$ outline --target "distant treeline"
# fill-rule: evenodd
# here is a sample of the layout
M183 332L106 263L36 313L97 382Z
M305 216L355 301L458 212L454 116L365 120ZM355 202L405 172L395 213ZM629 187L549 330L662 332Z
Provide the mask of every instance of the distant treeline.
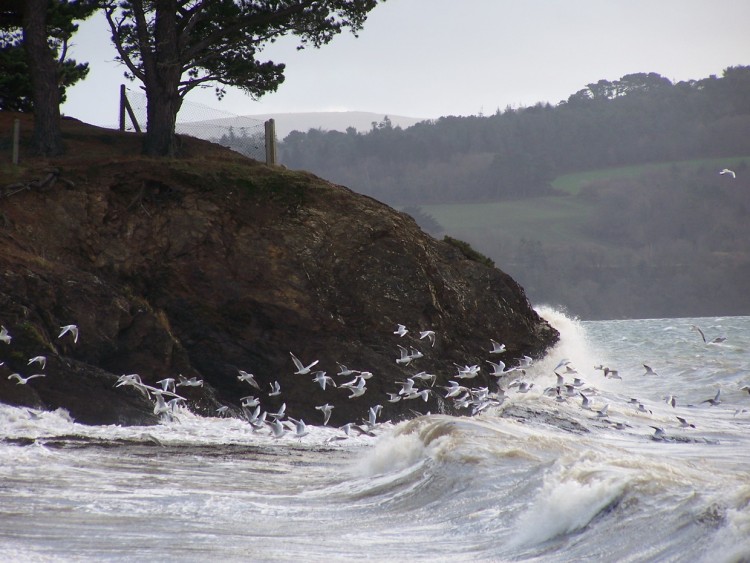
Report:
M722 76L674 83L656 73L633 73L614 81L601 80L588 85L555 106L546 103L518 109L508 108L489 116L446 117L405 128L393 127L387 117L362 134L351 128L346 132L313 130L290 133L280 145L281 162L290 168L307 170L393 205L413 205L460 202L477 202L547 195L553 192L550 183L557 175L582 170L705 157L750 154L750 66L727 67Z

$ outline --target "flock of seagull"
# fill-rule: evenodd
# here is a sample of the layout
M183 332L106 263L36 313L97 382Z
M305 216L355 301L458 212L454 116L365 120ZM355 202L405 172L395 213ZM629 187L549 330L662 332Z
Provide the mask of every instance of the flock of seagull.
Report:
M485 360L492 369L487 371L496 381L495 389L491 391L488 386L472 386L471 382L481 373L481 365L456 365L456 372L446 385L436 385L437 375L421 371L397 381L399 388L386 392L390 403L421 399L425 402L434 394L442 410L449 400L455 412L470 412L473 417L491 407L502 405L511 392L526 394L536 386L524 378L533 361L528 355L515 360L515 367L509 367L497 357L507 352L505 345L491 339L487 353L494 358ZM255 432L266 428L274 438L280 438L290 433L299 439L309 433L305 421L287 416L285 403L275 412L264 411L261 404L262 388L253 374L239 369L237 379L255 389L256 393L241 398L241 411L236 411L227 405L217 408L217 416L237 414L248 422ZM610 421L607 403L595 408L591 397L599 392L595 387L586 385L570 360L562 358L553 370L557 383L544 389L541 395L553 398L558 403L580 400L580 408L593 413L594 417L619 429L630 427L627 423ZM203 380L196 377L164 378L156 382L157 387L144 383L139 374L125 374L116 379L115 387L131 386L154 402L154 414L170 419L188 400L177 392L179 387L203 387ZM373 377L373 372L351 369L340 363L336 377L353 378L340 384L325 371L313 369L320 363L317 359L307 364L289 351L295 375L312 377L312 382L323 390L337 388L346 390L352 400L367 393L367 381ZM340 427L343 434L332 439L345 439L355 432L372 436L383 406L378 404L368 408L367 418L358 423L351 422ZM398 345L399 354L394 363L405 367L425 355L413 346ZM25 377L18 372L7 377L24 386L35 378L46 377L45 373L35 373ZM73 324L60 327L59 339L69 335L77 344L79 334L78 327ZM321 412L323 427L328 425L334 406L326 403L314 407ZM599 364L593 367L607 379L622 379L618 371ZM699 326L691 325L691 329L697 331L706 345L725 342L725 336L708 340ZM642 402L632 397L628 402L638 413L653 414ZM425 340L434 348L436 336L433 330L419 331L419 340ZM40 355L28 359L28 366L37 365L42 372L46 366L47 357ZM649 425L654 429L653 440L668 440L667 432L661 426ZM280 383L274 380L265 395L274 397L282 395ZM722 403L720 388L714 396L700 402L714 407ZM4 326L0 326L0 341L10 345L12 337ZM405 325L399 323L393 333L402 339L409 331ZM676 416L680 428L696 428L683 417ZM649 365L643 364L644 376L658 376L657 372ZM663 398L670 407L677 407L677 396L670 395ZM750 385L740 388L750 394Z

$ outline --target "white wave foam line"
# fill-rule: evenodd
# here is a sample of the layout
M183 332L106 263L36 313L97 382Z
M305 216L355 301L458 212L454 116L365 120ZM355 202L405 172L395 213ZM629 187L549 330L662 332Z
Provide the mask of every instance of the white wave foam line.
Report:
M572 364L578 368L589 370L596 363L606 362L606 358L602 358L600 354L595 353L592 349L587 336L586 329L578 318L571 318L561 311L549 306L543 305L535 308L536 312L560 333L560 340L547 354L544 358L535 364L537 373L549 374L559 361L564 358L570 360Z
M578 473L566 476L564 472L548 474L542 487L529 509L521 515L510 543L511 548L539 544L556 537L583 529L603 510L614 503L624 493L627 483L625 476L612 473Z

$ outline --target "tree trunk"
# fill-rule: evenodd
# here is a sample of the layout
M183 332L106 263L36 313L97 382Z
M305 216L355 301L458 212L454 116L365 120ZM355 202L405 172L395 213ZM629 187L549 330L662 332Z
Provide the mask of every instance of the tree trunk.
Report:
M24 5L23 18L23 41L28 60L32 88L35 119L34 132L34 139L38 152L44 156L55 156L64 153L60 125L60 94L57 67L54 55L47 43L46 16L48 0L27 0Z
M182 102L178 92L182 70L180 65L176 21L177 6L175 0L156 0L154 35L154 51L148 55L150 60L143 59L146 73L145 82L147 98L147 131L144 141L144 153L150 156L174 156L177 150L175 131L176 116Z

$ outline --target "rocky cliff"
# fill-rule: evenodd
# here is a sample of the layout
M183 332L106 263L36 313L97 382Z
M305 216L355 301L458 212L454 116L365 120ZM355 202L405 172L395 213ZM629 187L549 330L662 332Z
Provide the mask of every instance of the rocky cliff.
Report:
M381 419L409 416L412 412L444 409L441 386L456 376L456 365L485 365L473 385L493 384L486 368L491 338L506 344L503 360L511 366L523 355L538 357L557 340L557 333L532 310L521 287L500 270L487 266L460 247L425 235L411 218L369 198L306 173L263 165L206 142L184 137L181 159L154 160L139 156L139 137L65 120L66 157L49 161L24 157L19 167L11 167L8 142L2 143L0 221L0 321L12 339L0 345L0 402L47 409L66 408L77 421L94 424L144 424L156 422L153 400L133 386L115 387L119 375L137 373L148 386L168 377L202 380L204 385L176 387L192 410L211 416L221 404L239 415L242 396L255 395L263 409L274 411L284 404L289 415L319 424L323 416L314 406L333 404L332 425L363 419L372 405L383 404ZM352 398L346 388L321 388L309 374L297 374L290 352L341 384L353 378L339 375L339 364L372 373L361 396ZM398 382L420 371L436 374L436 392L423 399L388 403L386 392L400 389ZM424 353L408 365L398 364L399 346ZM239 369L254 374L259 390L238 379ZM11 374L45 373L21 386ZM58 338L62 326L78 325L78 342L70 332ZM10 131L9 114L2 114L2 131ZM403 337L393 333L400 323L410 330ZM434 330L434 347L420 332ZM44 369L30 358L46 356ZM282 393L268 396L275 381Z

